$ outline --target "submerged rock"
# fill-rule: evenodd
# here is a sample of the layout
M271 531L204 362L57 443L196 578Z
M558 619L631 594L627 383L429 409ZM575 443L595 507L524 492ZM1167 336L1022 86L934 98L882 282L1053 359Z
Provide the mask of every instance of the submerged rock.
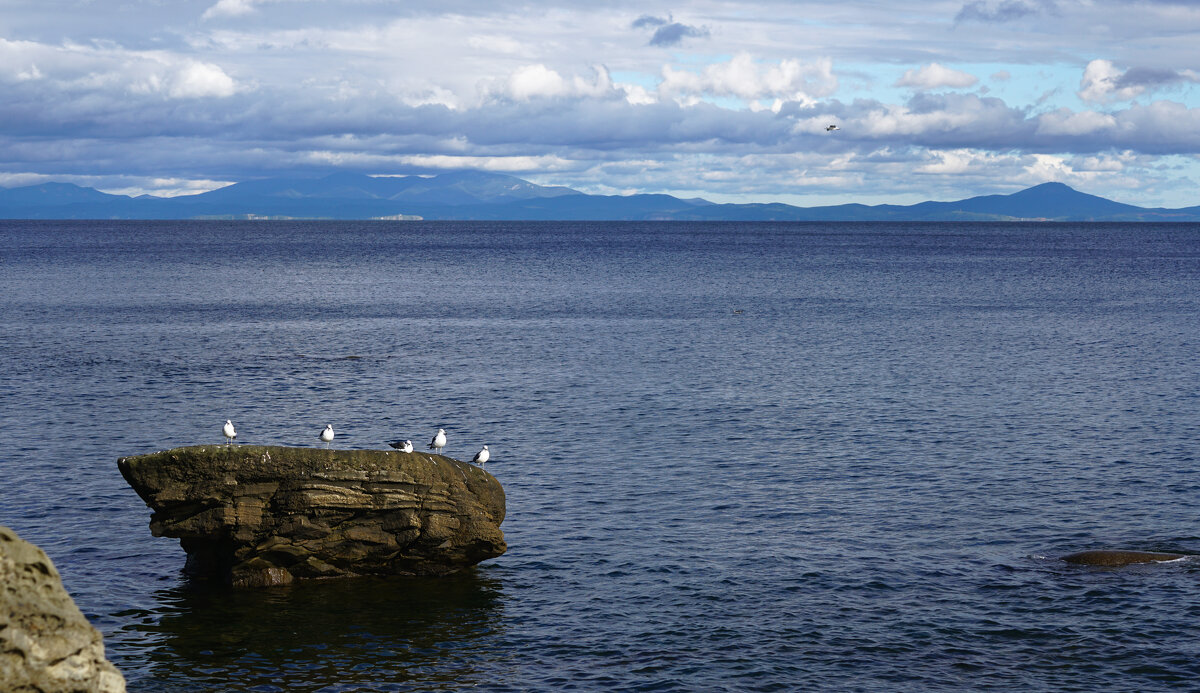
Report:
M0 526L0 690L51 693L86 691L93 693L123 693L126 689L124 678L106 658L101 634L90 624L62 585L59 574L46 554L39 548L22 540L7 527Z
M294 579L373 575L445 575L503 554L507 548L500 527L505 515L505 496L500 483L483 469L440 455L371 450L335 450L265 446L212 445L187 447L118 459L120 473L153 510L150 525L152 535L178 538L188 555L186 571L194 577L221 580L240 587L286 584Z
M1159 562L1176 560L1185 557L1185 554L1119 550L1091 550L1072 554L1062 557L1063 561L1074 564L1117 567L1133 564Z

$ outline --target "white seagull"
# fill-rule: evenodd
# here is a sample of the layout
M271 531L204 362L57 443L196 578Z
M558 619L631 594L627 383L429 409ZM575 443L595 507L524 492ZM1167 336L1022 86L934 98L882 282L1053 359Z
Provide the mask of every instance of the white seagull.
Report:
M331 424L327 424L324 430L319 434L318 438L325 443L327 448L336 435Z
M480 451L475 456L471 462L478 464L482 467L488 460L490 456L489 450L487 445L484 445Z
M824 129L828 132L837 131L835 130L840 130L839 126L835 124L830 124Z
M396 441L389 443L389 446L405 453L409 453L413 452L413 446L410 440L405 440L403 441Z
M223 427L223 434L227 439L227 443L232 443L236 436L236 432L231 420L226 420Z
M439 428L436 435L433 438L428 448L434 450L436 454L441 454L442 449L445 447L447 440L444 429Z

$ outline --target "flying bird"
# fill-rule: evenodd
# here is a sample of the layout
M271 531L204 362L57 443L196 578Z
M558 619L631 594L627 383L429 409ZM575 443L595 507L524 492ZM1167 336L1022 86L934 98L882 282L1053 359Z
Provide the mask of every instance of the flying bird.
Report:
M445 447L447 439L444 429L439 428L436 435L433 438L428 448L434 450L436 454L441 454L441 450Z
M478 464L482 467L487 462L490 457L488 446L484 445L480 451L473 458L472 462Z
M407 453L413 452L413 446L410 440L406 440L402 441L396 441L388 443L390 447L394 448L402 452Z
M228 443L232 443L237 434L231 420L227 420L224 424L222 432Z
M331 424L327 424L324 430L319 434L318 438L325 443L328 449L329 443L335 438L335 434Z
M824 129L828 132L836 131L837 130L841 130L839 126L835 124L830 124Z

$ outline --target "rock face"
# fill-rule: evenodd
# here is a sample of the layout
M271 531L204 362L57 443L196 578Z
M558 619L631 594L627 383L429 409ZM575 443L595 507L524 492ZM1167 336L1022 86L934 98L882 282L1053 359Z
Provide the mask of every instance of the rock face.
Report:
M126 690L124 678L106 658L101 634L89 623L62 585L58 572L42 550L22 540L8 528L0 526L0 690L48 693L122 693Z
M1117 567L1133 564L1169 561L1184 558L1186 554L1118 550L1092 550L1072 554L1062 557L1063 561L1074 564Z
M497 480L480 468L444 456L392 451L215 445L186 447L117 460L121 474L154 511L149 525L153 536L177 537L188 555L186 571L194 577L222 580L239 587L285 584L296 579L367 575L446 575L502 554L507 549L500 527L505 515L505 493Z

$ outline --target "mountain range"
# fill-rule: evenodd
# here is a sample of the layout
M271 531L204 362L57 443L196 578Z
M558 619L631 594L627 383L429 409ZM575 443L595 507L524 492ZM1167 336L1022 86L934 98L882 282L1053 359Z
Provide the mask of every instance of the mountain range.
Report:
M911 205L843 205L800 207L779 203L753 204L719 204L701 199L682 199L658 193L622 196L590 195L569 188L540 186L510 175L467 171L432 176L378 177L343 172L319 178L273 178L238 183L200 194L172 197L114 195L68 183L49 183L0 190L0 219L259 219L282 218L327 219L560 220L811 221L1200 221L1200 206L1175 209L1137 207L1077 191L1061 183L1045 183L1008 195L987 195L951 202L929 201Z

